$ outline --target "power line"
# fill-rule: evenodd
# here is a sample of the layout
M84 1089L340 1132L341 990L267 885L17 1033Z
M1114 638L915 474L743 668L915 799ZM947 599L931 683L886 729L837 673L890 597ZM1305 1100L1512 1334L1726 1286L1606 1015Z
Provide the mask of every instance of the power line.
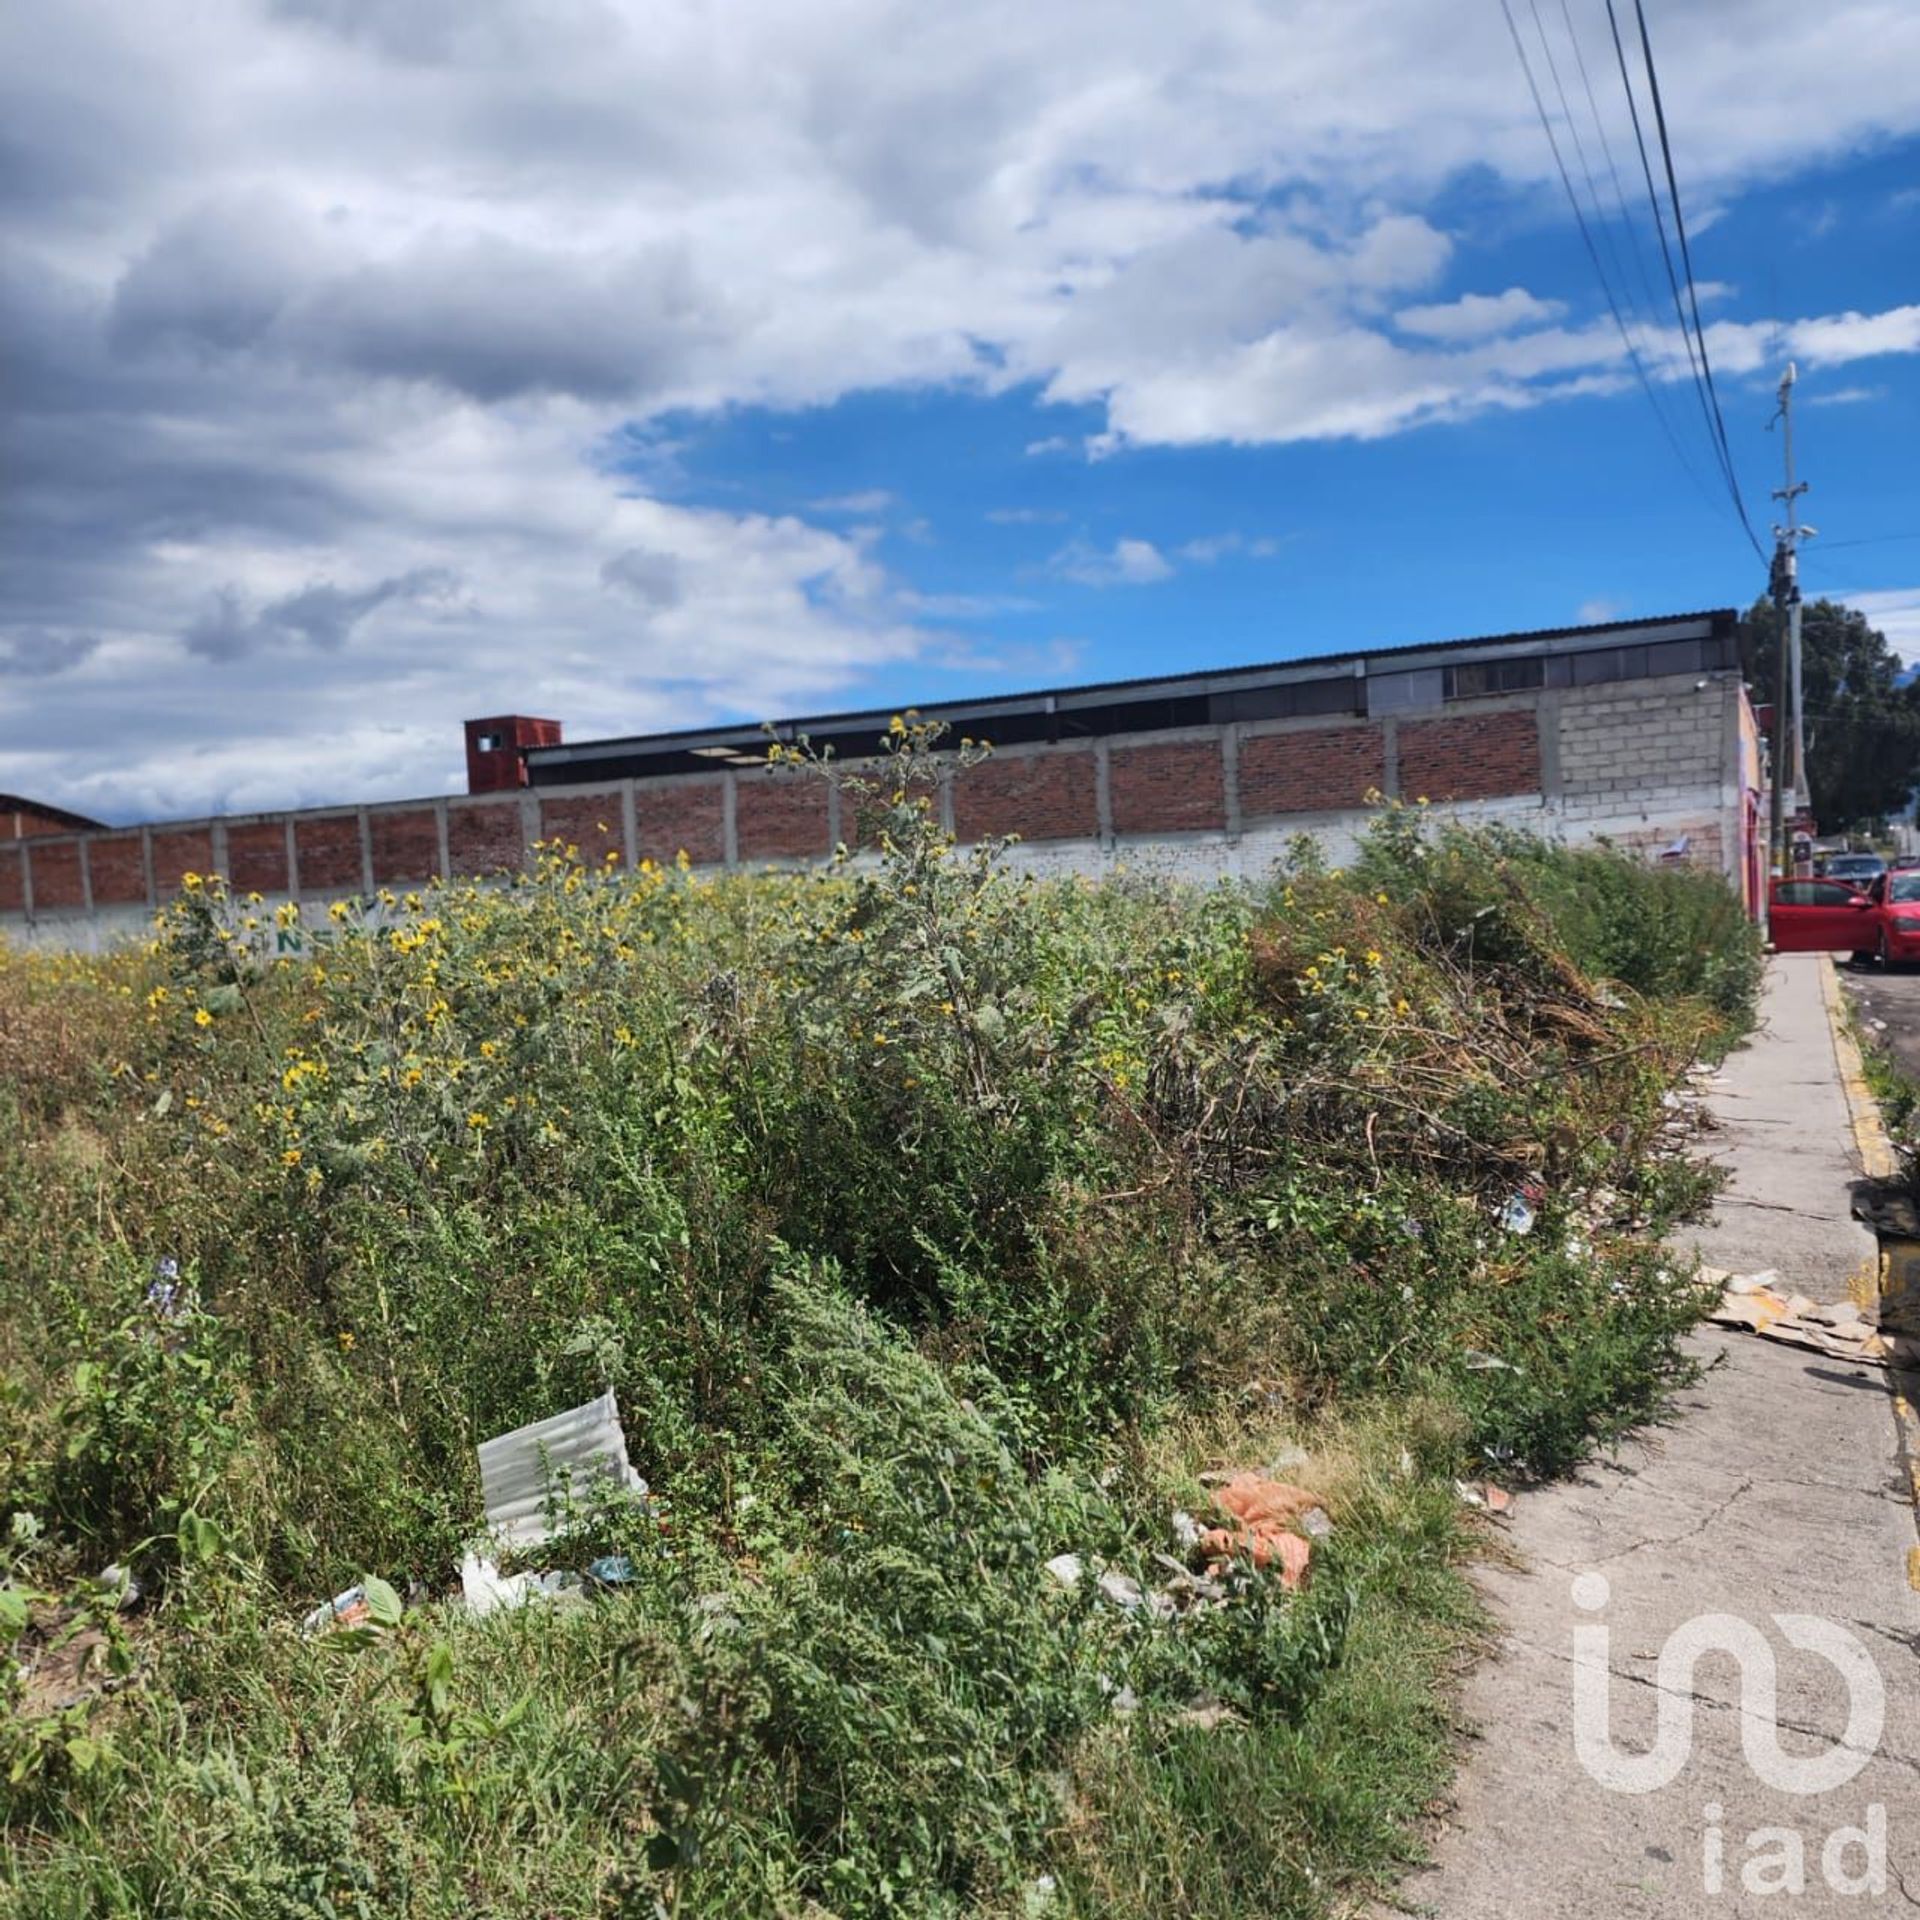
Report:
M1626 98L1661 257L1693 383L1709 443L1747 538L1763 562L1766 558L1740 501L1737 478L1715 432L1706 385L1702 378L1700 352L1687 319L1659 195L1654 179L1635 88L1630 75L1614 0L1605 0L1618 71Z
M1822 542L1822 553L1831 552L1840 549L1894 543L1920 541L1920 531L1909 532Z
M1542 20L1539 0L1528 0L1534 27L1585 182L1596 228L1618 281L1621 303L1638 320L1644 332L1649 325L1635 301L1612 238L1588 154ZM1703 483L1674 428L1667 411L1620 314L1616 311L1641 386L1671 448L1704 500L1708 497ZM1561 13L1586 92L1594 126L1610 169L1614 162L1566 0L1561 0ZM1616 200L1620 206L1629 244L1645 287L1646 277L1629 223L1625 222L1625 204L1616 169L1612 174ZM1648 308L1653 304L1648 287Z
M1569 0L1560 0L1560 9L1611 182L1622 228L1644 299L1644 310L1649 320L1658 303L1653 291L1637 229L1628 210L1624 189L1584 55L1583 45L1574 21Z
M1654 397L1653 388L1637 346L1625 322L1564 158L1508 0L1499 0L1537 114L1548 141L1567 199L1574 213L1581 239L1639 382L1663 427L1667 424ZM1668 429L1668 437L1684 463L1678 443ZM1536 4L1534 14L1536 28L1540 24Z
M1728 484L1742 525L1758 557L1765 565L1768 558L1751 524L1740 494L1698 307L1697 288L1692 265L1667 128L1643 1L1634 0L1643 56L1682 261L1702 371ZM1608 0L1610 14L1614 0Z

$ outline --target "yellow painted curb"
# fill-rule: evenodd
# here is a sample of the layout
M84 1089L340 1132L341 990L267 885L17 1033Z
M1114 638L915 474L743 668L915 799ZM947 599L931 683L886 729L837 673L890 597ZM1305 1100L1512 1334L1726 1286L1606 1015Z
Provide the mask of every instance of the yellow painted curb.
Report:
M1847 1102L1857 1156L1864 1176L1876 1180L1892 1179L1899 1167L1875 1099L1867 1083L1859 1049L1848 1027L1841 990L1831 955L1819 955L1821 990L1843 1089Z

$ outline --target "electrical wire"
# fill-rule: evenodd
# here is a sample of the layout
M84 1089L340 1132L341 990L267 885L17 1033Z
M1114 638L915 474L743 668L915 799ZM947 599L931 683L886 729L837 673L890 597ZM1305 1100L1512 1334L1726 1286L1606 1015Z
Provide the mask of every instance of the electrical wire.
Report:
M1621 306L1633 315L1643 332L1651 332L1644 311L1636 304L1611 233L1587 150L1541 17L1539 0L1528 0L1534 28L1585 183L1594 218L1594 224L1618 282ZM1621 312L1614 311L1641 385L1665 438L1695 487L1710 504L1710 495L1679 437ZM1589 108L1609 169L1614 163L1566 0L1561 0L1561 13L1586 91ZM1651 292L1630 225L1627 237L1646 290L1648 308L1653 304ZM1613 174L1615 194L1625 224L1625 204L1616 169ZM1603 271L1603 288L1611 292Z
M1686 285L1701 369L1724 470L1738 517L1757 556L1765 566L1769 559L1753 528L1740 494L1699 311L1697 292L1665 116L1643 0L1634 0L1634 8ZM1609 14L1613 13L1613 0L1608 0Z
M1663 428L1667 426L1641 355L1623 316L1562 152L1509 1L1499 0L1529 90L1587 254L1637 378ZM1669 428L1668 436L1684 465L1685 458ZM1534 9L1535 28L1539 27L1537 4Z
M1659 196L1655 186L1635 89L1629 72L1614 0L1605 0L1618 71L1626 98L1661 257L1702 418L1717 464L1719 457L1694 340L1687 323ZM1731 483L1731 477L1722 464L1722 477Z
M1631 259L1641 298L1636 299L1622 276L1623 290L1645 337L1655 334L1654 318L1659 304L1652 285L1638 226L1632 218L1603 113L1602 115L1569 0L1560 0L1561 15L1611 184L1623 239L1623 251ZM1694 483L1705 495L1704 484L1670 428L1669 432ZM1664 404L1658 409L1666 419Z

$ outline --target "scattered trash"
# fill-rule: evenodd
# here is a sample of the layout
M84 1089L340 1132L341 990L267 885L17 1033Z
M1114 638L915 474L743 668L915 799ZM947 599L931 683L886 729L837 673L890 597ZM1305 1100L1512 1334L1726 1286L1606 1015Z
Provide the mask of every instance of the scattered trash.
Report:
M155 1262L154 1276L145 1293L146 1304L158 1319L171 1320L177 1317L184 1303L183 1289L180 1281L178 1261L171 1257L163 1257Z
M1490 1481L1470 1482L1456 1480L1455 1485L1456 1496L1466 1505L1502 1516L1512 1509L1512 1496L1507 1490Z
M647 1482L630 1466L614 1393L609 1391L586 1404L483 1442L477 1449L488 1533L497 1543L516 1548L544 1545L556 1533L555 1513L609 1492L647 1495Z
M1278 1478L1282 1473L1299 1470L1309 1464L1310 1454L1305 1447L1295 1444L1282 1447L1269 1461L1264 1470L1269 1478Z
M1162 1592L1148 1592L1136 1578L1110 1569L1100 1573L1097 1584L1103 1596L1123 1611L1133 1613L1144 1609L1156 1617L1169 1619L1179 1610L1169 1594Z
M325 1628L336 1626L357 1627L371 1624L372 1611L364 1585L356 1584L315 1608L302 1620L300 1630L303 1636L309 1637Z
M610 1495L648 1495L647 1482L631 1467L614 1394L610 1390L586 1404L481 1443L477 1450L489 1542L517 1551L544 1546L563 1529L573 1509ZM576 1572L525 1572L503 1576L496 1558L475 1549L464 1557L461 1567L462 1594L468 1610L478 1616L533 1601L584 1598L587 1579ZM635 1571L627 1555L609 1555L593 1563L588 1572L597 1585L615 1586L631 1583Z
M145 1596L144 1586L130 1570L116 1561L103 1569L95 1578L95 1584L103 1595L110 1598L116 1611L126 1612L136 1609Z
M1507 1200L1497 1217L1498 1223L1504 1230L1518 1237L1525 1237L1531 1233L1536 1223L1538 1206L1545 1196L1545 1188L1537 1181L1529 1180Z
M1200 1525L1193 1515L1183 1510L1176 1510L1171 1517L1171 1531L1179 1545L1190 1552L1198 1546L1201 1534Z
M1061 1586L1070 1589L1078 1585L1083 1573L1083 1566L1079 1556L1072 1553L1062 1553L1049 1560L1045 1569Z
M1803 1295L1779 1291L1775 1271L1743 1276L1703 1270L1702 1278L1720 1281L1723 1290L1717 1306L1706 1316L1711 1324L1753 1332L1761 1337L1844 1360L1884 1366L1894 1357L1890 1344L1877 1325L1878 1315L1845 1302L1825 1306Z
M1481 1350L1470 1348L1465 1350L1465 1363L1469 1370L1480 1371L1504 1370L1518 1373L1523 1370L1516 1364Z
M1196 1728L1203 1731L1212 1731L1223 1725L1240 1723L1242 1717L1236 1710L1212 1697L1203 1695L1198 1697L1173 1717L1174 1724Z
M1300 1525L1303 1532L1313 1541L1328 1538L1334 1531L1333 1523L1323 1508L1316 1506L1301 1516Z
M1304 1583L1311 1556L1311 1541L1290 1529L1308 1512L1319 1507L1318 1497L1302 1488L1245 1472L1213 1491L1214 1502L1235 1524L1211 1528L1202 1533L1201 1546L1215 1569L1244 1554L1258 1570L1278 1564L1283 1587L1295 1591Z

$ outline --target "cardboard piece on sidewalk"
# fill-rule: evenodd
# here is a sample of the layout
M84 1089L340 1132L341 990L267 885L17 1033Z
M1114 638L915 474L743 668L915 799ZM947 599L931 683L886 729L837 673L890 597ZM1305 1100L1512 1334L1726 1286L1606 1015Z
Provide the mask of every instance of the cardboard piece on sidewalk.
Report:
M1778 1279L1772 1272L1754 1276L1724 1276L1722 1298L1706 1318L1715 1325L1749 1330L1764 1338L1841 1359L1884 1366L1889 1358L1887 1345L1877 1329L1848 1302L1824 1307L1804 1295L1784 1293L1762 1282Z

